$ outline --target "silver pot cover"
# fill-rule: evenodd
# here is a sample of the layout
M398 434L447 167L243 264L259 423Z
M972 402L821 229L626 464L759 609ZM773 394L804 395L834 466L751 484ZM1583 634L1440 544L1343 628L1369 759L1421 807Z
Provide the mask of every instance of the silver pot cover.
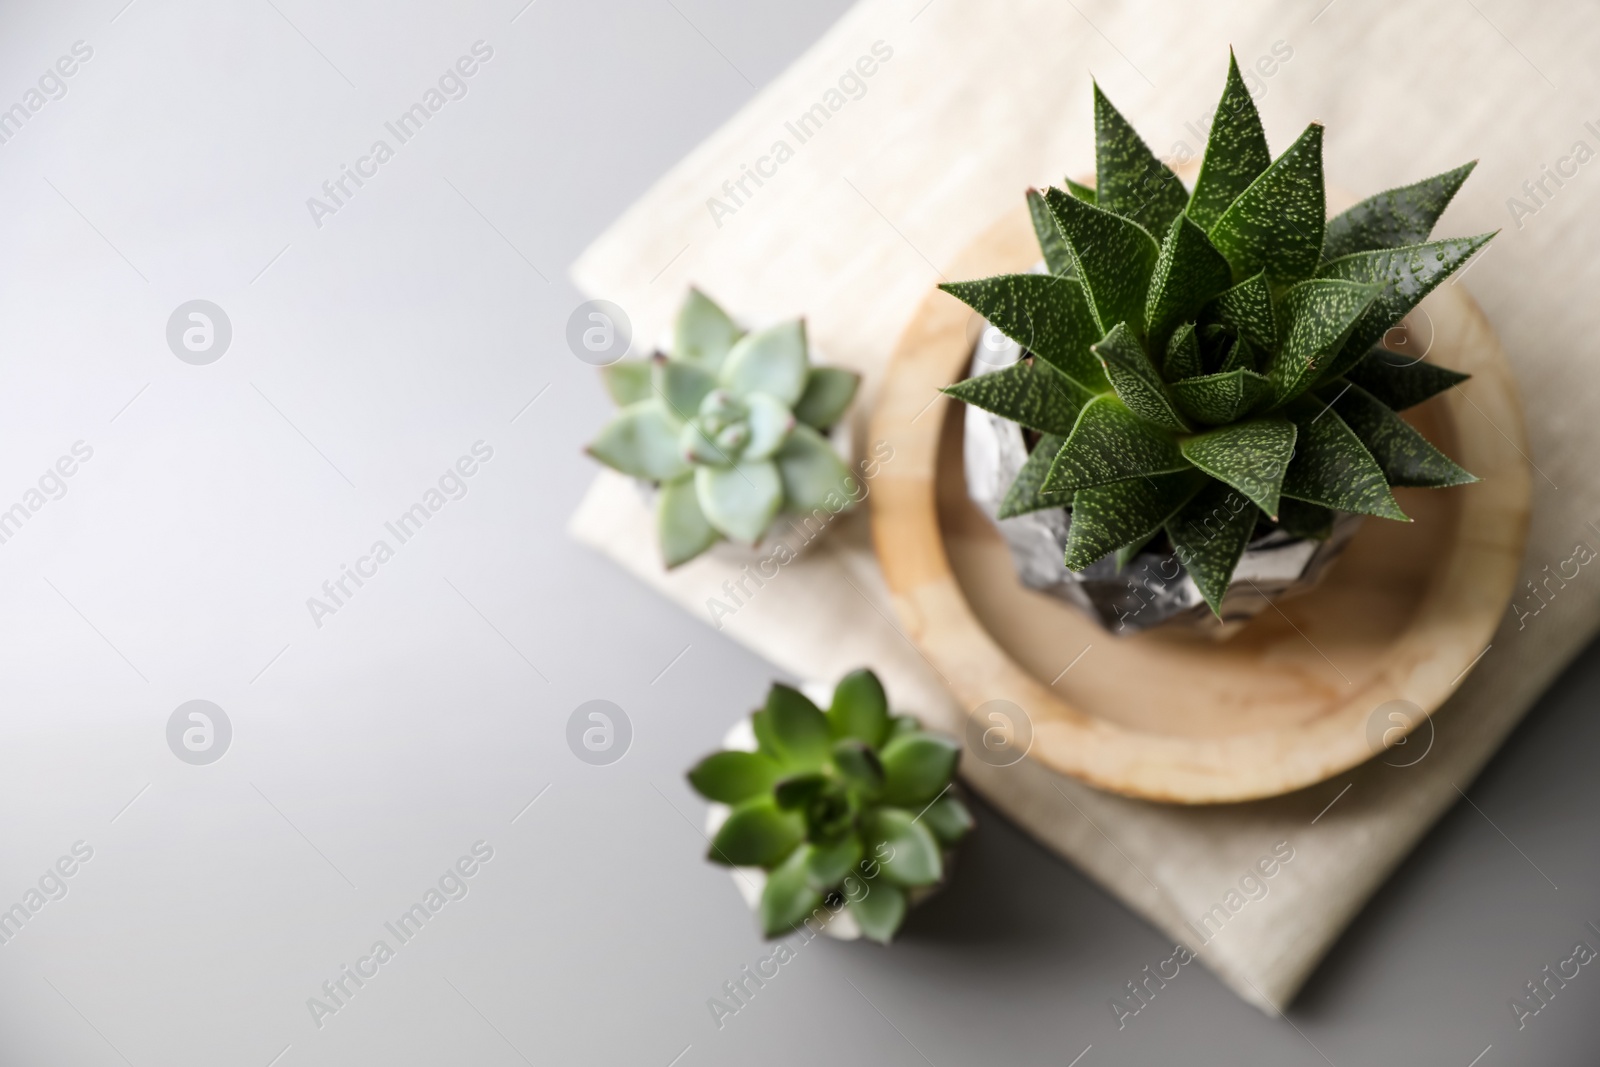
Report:
M965 412L964 467L969 496L996 525L1008 545L1019 576L1026 586L1069 602L1089 613L1111 634L1127 634L1170 623L1200 628L1222 629L1198 589L1175 555L1169 552L1139 552L1119 573L1114 557L1107 557L1078 573L1067 570L1063 562L1071 516L1067 508L1046 509L1001 520L996 518L1001 502L1028 455L1022 429L1010 421L969 405ZM1360 525L1359 515L1337 513L1331 536L1323 541L1296 538L1276 530L1252 540L1241 558L1223 602L1223 624L1246 621L1282 597L1311 588ZM974 376L998 370L1022 357L1021 347L986 325L978 338L969 373Z

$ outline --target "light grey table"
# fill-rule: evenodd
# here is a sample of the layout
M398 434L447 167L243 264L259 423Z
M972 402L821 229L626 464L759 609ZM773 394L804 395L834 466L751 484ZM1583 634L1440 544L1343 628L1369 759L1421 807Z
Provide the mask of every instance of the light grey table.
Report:
M1520 1033L1507 1002L1581 939L1600 947L1595 760L1600 660L1576 666L1341 942L1285 1023L1248 1008L1192 967L1119 1031L1109 998L1171 948L1126 910L987 811L949 889L915 915L895 947L809 943L719 1028L706 1004L766 953L724 872L707 865L684 769L765 691L767 667L567 541L561 529L593 472L578 450L610 405L563 338L578 295L563 268L611 218L819 35L843 5L680 0L315 4L302 0L102 0L0 9L0 152L0 191L11 206L0 248L0 715L0 909L0 1054L11 1065L844 1064L1593 1064L1600 975L1588 966ZM566 743L570 714L596 698L616 703L632 725L624 759L582 763Z

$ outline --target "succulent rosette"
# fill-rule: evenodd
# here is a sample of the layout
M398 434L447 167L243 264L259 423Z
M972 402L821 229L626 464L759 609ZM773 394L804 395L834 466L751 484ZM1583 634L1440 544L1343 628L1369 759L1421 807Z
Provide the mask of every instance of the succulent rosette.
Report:
M1270 155L1260 117L1232 60L1193 191L1155 155L1098 88L1094 89L1097 173L1094 189L1077 183L1026 194L1045 269L943 285L1025 349L1023 360L957 384L946 392L1032 431L1036 444L998 511L1001 519L1046 507L1071 510L1064 565L1076 572L1113 553L1121 564L1151 543L1171 548L1216 614L1248 543L1277 528L1293 537L1326 538L1338 512L1408 521L1390 487L1448 487L1476 480L1396 414L1466 379L1464 374L1382 350L1383 336L1494 235L1429 240L1434 225L1474 164L1368 198L1331 219L1326 216L1321 125L1313 122L1276 160Z
M658 537L665 564L671 568L695 558L723 538L752 545L760 541L781 511L806 512L825 507L835 512L849 506L851 473L825 435L842 417L856 393L860 376L844 369L811 365L804 321L798 318L746 334L719 306L692 288L676 319L672 352L610 365L603 371L607 389L621 408L588 447L589 454L612 469L659 486L656 508Z
M687 773L691 786L707 799L732 808L713 836L707 859L726 866L760 868L766 875L757 909L764 935L781 937L828 905L827 915L847 910L866 937L887 944L902 925L910 905L945 880L950 854L974 823L952 786L960 751L952 740L923 730L916 717L891 714L883 687L873 671L861 669L841 679L825 712L795 688L774 683L763 707L752 713L755 750L728 749L708 756Z

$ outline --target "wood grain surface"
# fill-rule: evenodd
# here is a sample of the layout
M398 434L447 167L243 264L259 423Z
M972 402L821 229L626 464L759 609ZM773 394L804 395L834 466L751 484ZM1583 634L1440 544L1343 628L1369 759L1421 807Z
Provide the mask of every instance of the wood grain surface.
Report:
M1369 519L1316 590L1279 601L1227 640L1173 628L1113 637L1074 607L1020 585L998 531L966 497L961 467L960 406L936 391L963 376L971 354L972 311L952 297L931 289L896 347L868 436L891 443L897 459L871 496L874 544L901 623L970 713L992 700L1007 700L1027 712L1035 736L1029 758L1107 790L1151 800L1211 803L1276 796L1323 780L1374 756L1376 744L1399 742L1382 706L1403 699L1429 714L1443 703L1487 646L1511 595L1526 536L1531 489L1521 409L1507 362L1494 334L1463 287L1445 284L1406 322L1411 347L1427 346L1430 359L1474 375L1473 399L1456 389L1406 413L1415 426L1482 481L1451 490L1399 489L1396 495L1413 524ZM1029 268L1038 253L1025 211L1017 209L964 251L948 275L961 280Z

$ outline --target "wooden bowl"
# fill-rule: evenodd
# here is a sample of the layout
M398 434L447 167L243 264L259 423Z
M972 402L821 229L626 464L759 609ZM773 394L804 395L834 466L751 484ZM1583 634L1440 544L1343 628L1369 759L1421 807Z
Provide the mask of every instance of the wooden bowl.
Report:
M1523 418L1510 368L1490 326L1462 286L1445 283L1406 321L1412 345L1428 344L1431 360L1474 375L1470 381L1405 413L1411 423L1482 481L1459 489L1395 491L1412 524L1370 518L1316 590L1278 602L1224 641L1182 629L1113 637L1074 607L1020 585L1001 535L967 497L962 469L960 406L937 391L964 376L973 348L973 313L956 299L935 289L924 300L897 345L871 424L871 437L894 448L869 494L875 547L903 629L969 712L998 699L1023 708L1034 731L1028 758L1107 790L1159 801L1212 804L1273 796L1314 784L1372 757L1403 735L1368 723L1386 702L1405 699L1431 715L1482 655L1509 600L1526 539L1531 485ZM961 254L948 276L961 280L1028 269L1039 254L1025 209L1006 217Z

